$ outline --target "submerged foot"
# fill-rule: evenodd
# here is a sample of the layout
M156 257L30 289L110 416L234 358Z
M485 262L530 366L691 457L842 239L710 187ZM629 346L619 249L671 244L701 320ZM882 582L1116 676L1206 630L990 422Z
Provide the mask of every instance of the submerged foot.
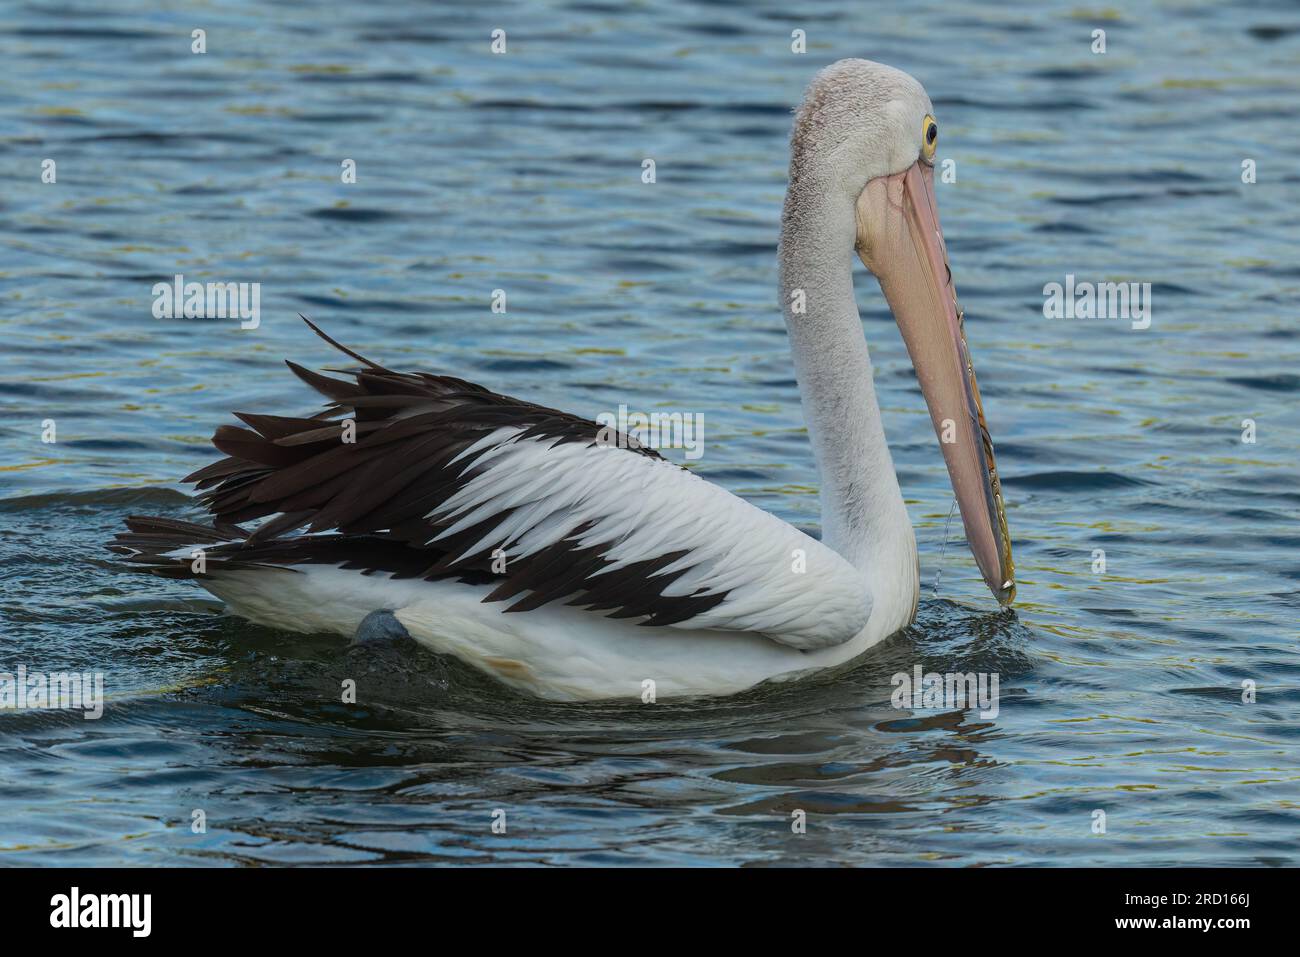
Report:
M446 665L440 657L424 651L390 609L368 613L358 626L343 656L347 663L348 677L354 678L365 687L371 703L384 702L406 708L414 703L422 706L429 703L431 694L436 696L448 693L450 682Z
M351 646L365 645L370 646L393 645L413 640L408 631L390 610L377 610L368 614L358 626L351 642Z

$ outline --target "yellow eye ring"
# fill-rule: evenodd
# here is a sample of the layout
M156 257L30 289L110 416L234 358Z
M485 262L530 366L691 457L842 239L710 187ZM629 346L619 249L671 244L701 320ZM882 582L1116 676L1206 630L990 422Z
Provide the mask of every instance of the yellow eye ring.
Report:
M938 131L937 124L933 116L927 114L924 118L922 126L922 156L927 162L932 164L936 155Z

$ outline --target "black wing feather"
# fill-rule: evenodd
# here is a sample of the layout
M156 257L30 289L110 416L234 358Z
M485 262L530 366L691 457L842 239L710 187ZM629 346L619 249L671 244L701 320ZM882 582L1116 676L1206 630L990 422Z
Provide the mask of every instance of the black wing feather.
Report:
M165 555L189 544L203 547L209 576L223 570L335 563L368 573L382 571L403 578L451 578L495 585L484 601L513 601L507 611L525 612L558 600L621 618L642 618L644 624L665 625L691 618L723 602L727 593L667 597L662 592L684 572L661 573L685 554L679 550L603 574L606 546L579 545L591 525L578 523L554 544L510 563L507 573L494 573L489 549L463 554L510 514L506 510L434 543L453 521L427 517L473 478L487 449L467 450L504 425L523 429L522 437L595 446L602 427L592 421L504 395L455 377L391 371L339 343L302 317L322 339L363 366L361 371L330 370L353 378L339 379L286 362L296 376L331 401L324 411L305 417L240 412L242 426L222 425L214 432L213 445L227 456L192 473L184 481L194 483L214 522L211 527L164 519L131 516L112 548L165 577L204 577L190 571L190 559ZM628 452L659 460L658 454L623 435ZM342 442L346 418L354 420L355 443ZM236 523L266 520L249 533Z

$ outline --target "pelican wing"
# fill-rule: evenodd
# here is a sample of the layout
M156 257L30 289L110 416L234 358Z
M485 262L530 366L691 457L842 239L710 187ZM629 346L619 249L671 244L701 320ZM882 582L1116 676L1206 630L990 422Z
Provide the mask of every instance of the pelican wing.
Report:
M297 375L332 401L325 411L309 418L236 413L247 427L219 427L212 441L227 457L190 475L215 519L212 532L231 538L230 544L206 546L210 560L234 567L328 562L408 578L453 576L493 586L483 601L508 603L507 612L525 612L556 601L650 626L753 632L807 650L846 642L865 625L872 604L861 576L837 553L778 519L683 469L626 436L611 435L594 422L498 394L454 377L390 371L346 349L317 329L318 334L363 365L347 381L288 364ZM160 567L158 543L180 534L137 518L120 543ZM252 530L237 523L265 520Z

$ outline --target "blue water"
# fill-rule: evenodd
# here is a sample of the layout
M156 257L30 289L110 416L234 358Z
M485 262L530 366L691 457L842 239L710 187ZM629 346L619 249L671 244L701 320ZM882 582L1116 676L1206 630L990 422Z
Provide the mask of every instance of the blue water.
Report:
M1291 4L1160 3L1135 11L1077 5L819 3L794 16L789 3L370 3L11 3L0 14L3 258L0 262L0 668L102 670L110 700L99 722L64 711L0 712L0 864L218 864L299 863L1295 865L1300 806L1300 444L1296 157L1300 143L1300 15ZM815 529L817 485L776 300L775 250L791 109L814 70L843 56L868 56L910 71L928 87L957 177L938 198L1008 503L1020 588L1014 611L996 610L955 527L944 535L952 494L907 356L872 278L861 271L857 287L894 458L917 532L925 591L918 621L839 678L700 704L557 706L533 701L435 656L348 651L342 638L283 634L230 618L197 587L126 572L103 547L129 512L195 516L178 478L214 457L207 438L235 410L307 413L318 402L279 363L338 364L297 313L392 367L446 372L589 417L618 406L703 412L708 443L697 472L790 521ZM919 664L926 670L999 673L1000 714L895 711L889 676ZM261 282L261 323L153 318L151 287L179 272L189 279ZM1152 283L1152 322L1043 318L1043 285L1066 278ZM346 677L365 687L362 707L336 703ZM207 54L190 53L192 29L207 30ZM489 53L494 28L507 30L507 54ZM507 291L508 313L491 312L492 290ZM807 53L790 52L793 29L807 31ZM657 183L641 182L642 159L656 160ZM792 811L807 812L807 834L791 833ZM40 182L45 158L57 161L57 183ZM1257 183L1242 183L1242 160L1256 161ZM1107 52L1090 52L1095 28L1106 30Z

